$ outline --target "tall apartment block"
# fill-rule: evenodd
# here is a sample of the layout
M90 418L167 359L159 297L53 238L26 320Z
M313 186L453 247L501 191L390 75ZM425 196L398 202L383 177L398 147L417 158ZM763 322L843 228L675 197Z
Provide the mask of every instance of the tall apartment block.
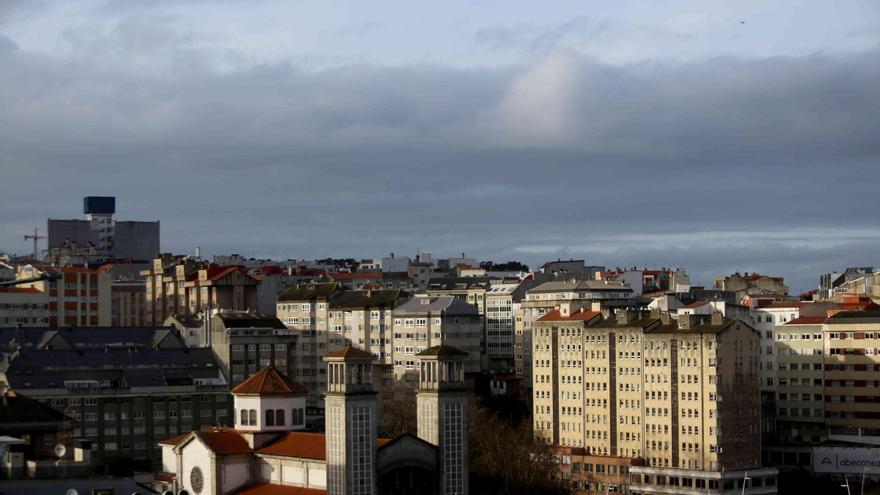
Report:
M322 357L329 351L349 345L368 350L387 366L391 364L392 348L392 311L404 298L404 293L398 289L384 290L344 290L334 283L291 287L279 296L276 313L281 321L297 335L296 368L295 379L309 389L307 400L308 410L313 413L323 408L320 393L326 389L327 379Z
M594 301L604 305L616 302L624 302L633 296L631 288L622 281L610 281L583 280L579 281L556 281L546 282L528 290L515 317L515 372L523 377L523 386L528 390L532 383L532 325L539 318L564 304L573 310L577 308L591 308Z
M72 242L80 246L94 245L109 257L117 259L126 258L137 260L146 260L155 258L160 252L160 222L119 221L112 218L116 211L115 197L90 196L83 199L85 220L69 220L47 219L47 246L49 250L62 248L66 242Z
M418 385L416 354L435 345L452 345L469 354L465 364L467 373L477 373L483 369L483 319L474 306L453 296L420 295L412 298L404 292L396 289L376 290L345 290L333 283L290 288L281 295L276 312L283 323L297 335L295 378L309 388L308 407L321 409L320 391L327 386L321 359L326 352L349 345L371 353L381 368L375 376L381 382L383 394L414 394Z
M514 334L514 320L516 311L519 307L519 299L516 294L519 283L493 283L485 294L486 312L485 316L486 336L486 351L489 369L497 369L508 370L514 366L514 347L515 343Z
M533 419L536 438L557 446L580 448L587 454L629 460L629 487L614 487L638 494L720 493L739 488L748 475L750 493L776 493L774 469L761 468L760 403L759 369L760 335L743 321L726 319L719 314L708 316L682 315L675 321L667 313L620 310L605 319L600 312L583 309L569 302L535 320L533 328Z

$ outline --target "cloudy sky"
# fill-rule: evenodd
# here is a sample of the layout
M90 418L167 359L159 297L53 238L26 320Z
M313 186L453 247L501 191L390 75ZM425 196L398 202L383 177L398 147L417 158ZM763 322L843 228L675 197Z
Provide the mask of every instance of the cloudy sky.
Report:
M262 257L371 256L427 250L436 256L467 255L531 263L572 256L611 266L684 266L697 281L708 282L713 274L757 270L785 276L794 291L814 287L819 273L852 265L878 265L880 172L880 3L873 1L801 1L553 2L553 7L528 1L415 2L83 1L0 0L0 251L28 252L21 235L51 218L79 218L84 195L115 195L120 219L162 219L163 249L176 252L237 253Z

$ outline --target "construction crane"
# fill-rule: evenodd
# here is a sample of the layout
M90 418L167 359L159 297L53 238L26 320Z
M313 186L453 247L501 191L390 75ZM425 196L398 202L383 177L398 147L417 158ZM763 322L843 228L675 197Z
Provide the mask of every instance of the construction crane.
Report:
M38 240L46 237L39 235L37 227L35 228L33 234L24 234L24 240L26 241L32 238L33 242L33 260L38 262Z

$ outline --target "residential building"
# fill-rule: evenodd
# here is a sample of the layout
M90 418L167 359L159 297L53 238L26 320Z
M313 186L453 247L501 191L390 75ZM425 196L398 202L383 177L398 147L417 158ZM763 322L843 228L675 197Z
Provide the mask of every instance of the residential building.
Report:
M18 268L17 280L32 280L49 273L53 278L20 284L18 287L31 287L43 292L48 298L47 307L48 311L47 320L49 327L72 326L84 327L89 326L110 326L112 322L111 278L108 273L87 268L68 267L56 268L38 268L32 265L27 265Z
M880 405L877 401L876 392L880 384L880 315L880 311L846 311L833 314L823 324L824 386L825 423L831 429L861 428L869 435L878 435L880 431Z
M0 326L13 327L19 325L27 327L48 327L48 296L43 292L33 287L14 287L0 287Z
M717 290L721 290L735 294L737 299L740 300L747 296L784 296L788 295L788 287L785 286L783 277L770 276L756 273L746 273L741 274L737 273L727 276L714 277L713 282L713 288Z
M690 291L690 283L688 275L681 269L674 270L669 268L653 269L639 269L634 267L627 269L616 268L612 271L598 272L596 278L602 280L615 280L622 281L631 287L635 295L649 294L661 292L684 293Z
M162 440L162 471L154 476L154 487L157 492L186 490L191 493L258 495L262 494L341 495L355 494L372 495L376 494L399 495L419 493L446 495L468 495L467 420L467 402L461 358L454 349L440 347L429 349L419 358L418 435L405 434L393 439L378 439L377 430L381 415L376 391L373 386L373 356L365 351L347 346L327 354L325 375L329 377L326 392L327 418L325 434L300 432L305 389L269 366L232 390L237 414L234 428L209 428Z
M297 335L289 329L275 316L241 312L217 312L210 320L210 335L208 342L220 361L223 371L230 385L234 387L264 367L271 366L289 377L296 374L295 358Z
M278 296L287 289L296 285L314 282L324 276L324 271L307 269L303 266L293 267L281 267L268 265L260 268L256 273L252 273L253 277L259 281L257 289L257 306L256 311L261 314L275 315Z
M131 221L120 221L113 218L116 210L115 197L102 197L92 196L84 198L84 207L83 211L86 216L85 220L67 220L47 219L47 250L62 249L67 241L81 247L93 245L106 254L108 259L118 259L127 258L137 260L146 260L155 258L160 253L160 221L151 222Z
M474 307L452 296L417 296L397 306L393 311L393 331L391 342L394 385L414 392L419 381L416 355L429 348L442 345L455 347L464 353L464 372L470 377L479 374L483 368L483 320ZM373 349L374 356L379 357L378 353Z
M210 349L188 349L171 333L148 329L84 329L47 330L41 348L20 353L0 376L13 390L50 405L71 419L72 436L91 440L94 464L106 473L130 475L131 471L155 469L161 460L155 441L181 432L229 422L228 385L222 373L220 364ZM123 342L129 332L134 339L130 342Z
M325 370L321 364L321 358L326 352L347 345L353 345L375 354L383 365L390 368L393 364L392 357L392 310L407 298L407 293L397 289L371 290L345 290L335 283L292 287L280 295L276 313L281 321L297 335L296 370L294 377L310 390L307 400L310 414L319 414L323 403L320 392L326 388Z
M179 256L164 255L160 258L154 259L149 269L141 271L141 275L146 278L146 323L151 326L165 321L169 316L182 315L196 315L203 312L222 309L243 311L244 310L256 311L258 281L241 267L210 264Z
M414 291L419 287L411 280L408 271L398 272L392 272L384 271L382 272L336 272L327 274L331 281L337 283L343 288L359 290L362 289L398 289Z
M530 390L532 381L531 374L532 359L531 354L532 345L531 336L532 323L537 319L564 304L572 306L572 312L578 308L591 308L595 302L605 306L615 303L626 303L634 296L631 288L621 281L593 280L568 280L564 281L548 281L528 290L516 314L515 325L515 372L523 377L523 388Z
M825 357L824 353L825 341L824 325L826 316L801 316L776 324L775 329L774 355L776 362L776 379L774 388L776 412L775 416L776 422L775 429L782 444L810 443L817 444L827 439L827 431L825 427L824 371Z
M146 281L140 274L141 269L146 268L147 264L116 263L104 265L98 268L98 272L109 272L111 279L111 326L146 326Z
M554 452L554 457L557 461L558 471L554 477L562 481L563 486L573 494L594 494L603 495L611 493L627 493L630 481L630 466L643 464L640 459L627 457L590 455L584 447L555 447Z
M775 469L761 468L759 361L760 336L744 321L727 319L716 313L710 316L682 315L675 321L669 314L622 310L606 318L600 312L581 309L572 300L534 321L533 421L536 437L552 445L583 448L587 454L644 460L643 466L631 465L628 491L640 494L715 493L727 490L749 473L751 493L775 493Z
M512 370L514 366L514 322L515 314L519 307L519 298L515 301L516 292L521 283L498 283L492 282L484 297L486 306L485 320L486 332L485 340L486 344L486 353L488 360L488 368L492 370Z
M848 267L842 273L834 272L821 275L818 296L822 300L837 300L837 296L846 295L880 296L880 271L874 267Z

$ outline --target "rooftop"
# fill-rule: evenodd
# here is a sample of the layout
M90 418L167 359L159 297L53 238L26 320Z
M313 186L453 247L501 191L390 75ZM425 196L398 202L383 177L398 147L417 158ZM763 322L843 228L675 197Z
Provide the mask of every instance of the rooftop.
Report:
M561 314L559 310L553 310L540 317L537 321L588 321L600 316L601 316L601 312L585 310L580 310L567 316Z
M237 395L305 395L308 391L304 386L291 380L281 373L271 365L267 365L259 371L232 389L231 393Z
M435 314L440 312L451 315L478 315L478 311L476 307L453 296L417 296L396 307L394 311L395 315L402 315L413 314L413 315L430 313Z

